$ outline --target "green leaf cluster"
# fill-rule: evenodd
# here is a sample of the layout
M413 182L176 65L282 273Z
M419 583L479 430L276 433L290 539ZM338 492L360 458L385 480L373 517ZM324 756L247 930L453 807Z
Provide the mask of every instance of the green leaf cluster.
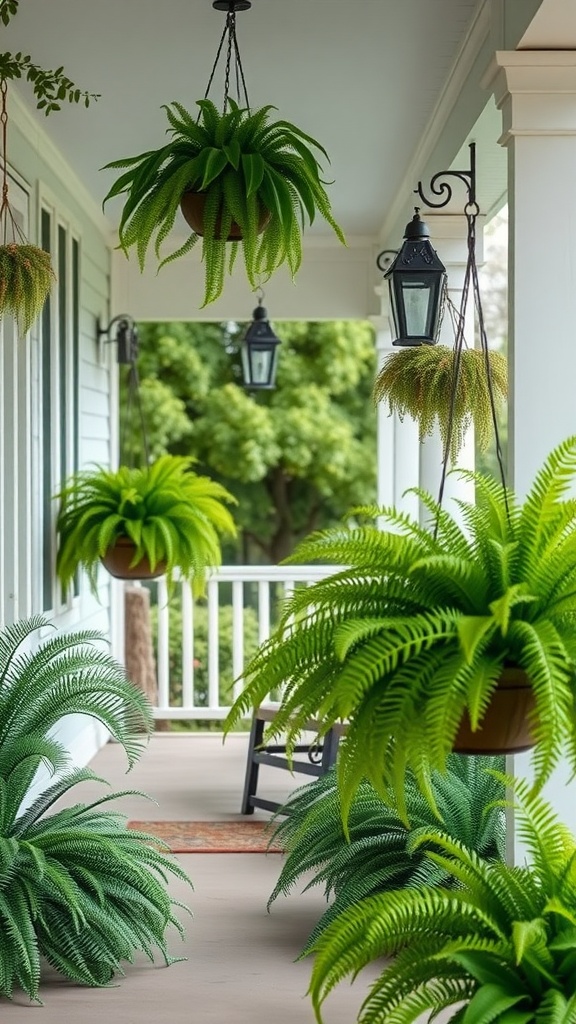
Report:
M564 751L571 766L576 770L576 499L567 496L576 474L576 437L570 437L548 456L523 503L479 472L454 471L475 484L476 504L458 501L458 521L426 492L417 491L436 529L430 530L393 508L355 510L368 515L368 523L318 532L302 543L288 562L318 562L345 566L288 600L280 625L246 668L246 688L231 710L226 729L278 687L284 692L271 735L286 731L290 748L309 718L319 718L324 733L336 722L349 721L346 736L340 748L339 771L344 816L363 777L367 777L386 800L394 790L399 814L406 821L405 774L408 766L432 805L431 770L443 770L465 711L474 731L480 727L504 666L518 666L526 672L536 700L530 726L536 745L533 757L536 787L547 781Z
M37 102L37 108L47 115L61 109L62 102L76 103L83 102L85 107L89 107L91 101L98 99L100 94L90 93L80 89L65 75L63 66L56 69L45 69L31 61L31 56L20 51L15 54L8 52L0 53L0 81L11 81L24 78L31 83ZM0 10L0 16L4 24L7 24L10 18L18 9L13 3L5 4Z
M56 570L63 587L68 587L79 568L85 569L95 592L99 561L118 537L128 537L136 546L132 565L147 557L153 570L160 561L165 561L167 579L170 587L176 569L193 583L195 593L202 594L208 569L221 563L220 534L235 535L235 526L227 504L235 501L224 487L209 478L196 474L193 469L194 460L184 457L164 455L149 467L135 468L122 466L116 471L101 467L82 470L67 479L57 497L61 502L57 522L59 541Z
M270 897L268 907L281 894L287 895L304 874L308 879L304 892L315 885L323 885L327 899L332 901L308 939L304 952L309 951L331 922L349 908L372 894L397 889L427 886L455 887L456 881L444 867L426 856L426 846L414 843L417 836L438 826L437 817L412 780L407 779L407 806L410 828L401 820L393 806L387 806L367 780L361 783L351 804L346 835L343 827L336 771L333 767L325 775L296 791L281 811L287 816L278 824L271 841L286 850L286 856L278 881ZM446 836L474 850L485 860L504 859L505 829L504 810L496 803L505 797L502 782L486 769L504 769L504 758L482 758L452 755L448 758L446 774L433 773L432 786Z
M68 751L54 736L52 729L66 715L82 713L100 720L123 746L132 765L152 727L151 711L142 693L128 681L123 670L102 648L103 637L88 631L52 636L35 647L31 645L33 633L50 625L40 617L0 631L0 994L10 997L18 986L32 999L38 1001L42 957L70 981L94 986L107 985L138 950L153 960L155 946L170 963L164 934L171 925L183 934L165 885L170 876L188 880L177 864L150 844L151 836L127 830L125 817L102 808L105 803L123 794L108 794L88 805L79 803L54 811L52 806L78 783L96 778L90 770L71 767ZM42 791L37 778L38 770L49 776Z
M519 831L531 858L530 866L511 867L504 863L487 862L470 846L462 844L436 828L412 838L413 849L424 846L424 856L453 879L456 889L425 886L377 894L351 907L335 920L316 943L311 989L318 1022L323 1001L340 979L355 974L370 961L395 954L373 985L359 1013L360 1024L411 1024L422 1016L442 1014L449 1024L572 1024L576 1018L576 843L546 804L529 793L526 783L502 777L502 781L515 788Z
M225 269L231 270L241 247L247 276L253 290L285 262L294 276L302 260L301 234L307 221L312 223L319 212L344 244L342 231L332 216L329 198L320 176L321 168L314 151L328 157L320 143L284 119L270 122L271 105L252 111L228 99L228 110L221 114L211 100L198 100L199 115L196 120L178 101L165 106L172 140L159 149L109 163L103 169L119 169L123 171L104 199L104 204L115 196L126 195L119 228L120 246L126 254L134 247L142 270L151 244L159 260L161 247L173 228L183 192L192 191L205 194L202 258L205 266L204 306L216 300L223 291ZM183 245L161 260L161 266L190 252L200 236L193 230ZM241 229L242 241L226 242L233 223ZM270 218L260 234L259 221L265 213Z
M15 318L20 335L25 335L40 314L55 279L50 254L44 250L28 243L11 242L0 246L0 318L4 315L10 315Z
M456 461L467 431L473 424L476 443L480 450L486 450L493 436L493 422L490 389L491 385L496 411L500 409L507 396L508 383L506 358L500 352L490 351L486 354L477 349L463 348L458 362L454 349L441 345L422 345L391 353L385 360L374 384L374 397L377 402L387 401L390 413L397 413L401 420L408 414L419 423L420 440L431 434L435 425L439 426L442 443L446 447L450 423L452 419L449 455L452 464ZM454 405L452 409L452 394L454 390Z
M0 19L4 25L8 25L12 17L17 13L19 5L19 0L1 0L0 7Z

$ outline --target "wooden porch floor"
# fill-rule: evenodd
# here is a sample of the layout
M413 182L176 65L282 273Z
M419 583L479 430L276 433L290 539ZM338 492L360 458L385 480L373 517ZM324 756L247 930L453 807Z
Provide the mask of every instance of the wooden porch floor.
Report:
M41 993L44 1007L31 1006L24 996L0 1003L1 1024L96 1024L106 1020L120 1024L312 1024L314 1018L307 991L311 962L293 962L325 905L320 889L278 900L268 915L265 904L279 874L279 854L192 854L177 858L195 884L193 893L180 884L174 886L174 895L190 906L195 917L187 919L185 944L175 935L170 952L189 958L169 968L151 964L143 957L127 968L126 976L110 989L88 989L68 984L47 971ZM91 767L116 789L135 788L150 794L157 803L127 797L118 806L131 818L147 819L230 820L239 818L248 735L231 736L223 746L219 734L156 734L134 771L126 776L123 750L110 743L95 757ZM377 972L368 970L352 987L342 984L326 1003L325 1024L353 1024L371 979ZM303 775L293 779L287 772L262 768L260 793L281 801L295 785L302 785ZM103 790L90 782L77 791L74 801L88 801ZM266 812L256 811L254 816L266 819Z

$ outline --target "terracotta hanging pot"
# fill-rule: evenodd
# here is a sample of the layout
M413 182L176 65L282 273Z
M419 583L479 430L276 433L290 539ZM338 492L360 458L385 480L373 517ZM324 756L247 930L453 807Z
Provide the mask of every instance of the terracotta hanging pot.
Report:
M462 754L477 754L492 755L520 753L536 746L531 734L529 718L535 707L534 693L526 674L521 668L511 667L503 670L501 677L479 729L473 733L467 712L464 713L453 747L454 752Z
M204 231L204 210L206 199L206 193L187 191L182 196L180 205L184 218L195 233L203 237ZM238 224L233 221L229 233L226 237L226 241L237 241L243 239L242 230ZM269 210L261 209L258 221L258 233L262 232L270 220L271 216ZM215 239L221 239L221 219L218 215L215 226Z
M104 566L113 577L120 579L152 579L163 575L166 569L166 561L157 562L156 568L152 571L149 560L145 557L132 567L131 564L136 550L136 546L133 541L126 537L119 537L101 559Z

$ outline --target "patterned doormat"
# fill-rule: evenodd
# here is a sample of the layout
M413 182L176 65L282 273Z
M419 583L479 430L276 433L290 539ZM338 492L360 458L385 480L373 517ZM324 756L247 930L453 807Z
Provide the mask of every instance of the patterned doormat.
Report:
M268 846L274 830L268 822L258 821L231 821L227 822L191 821L134 821L128 823L129 828L148 833L157 837L175 853L283 853L279 845Z

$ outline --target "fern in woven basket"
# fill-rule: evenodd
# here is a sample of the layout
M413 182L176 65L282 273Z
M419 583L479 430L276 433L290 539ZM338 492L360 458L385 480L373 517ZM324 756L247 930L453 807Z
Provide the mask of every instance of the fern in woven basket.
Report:
M98 719L125 748L130 766L139 754L152 724L151 711L142 693L128 681L123 670L102 648L102 637L90 631L53 635L33 648L31 634L50 625L39 617L0 631L0 995L11 997L16 987L38 1002L42 957L70 981L95 986L107 985L140 950L153 960L155 946L168 964L172 961L166 946L166 931L173 927L183 934L166 887L169 876L189 881L175 861L158 850L158 839L127 829L125 817L103 806L124 793L108 794L89 804L77 803L52 811L54 803L83 781L97 778L89 769L72 768L68 751L54 736L54 727L66 716L81 713ZM38 784L37 771L48 777L42 790Z
M443 769L466 713L474 732L481 728L505 667L523 668L535 702L530 718L535 747L532 759L536 785L543 785L564 753L574 771L576 765L576 500L568 495L576 475L576 435L561 444L548 456L523 503L488 476L455 470L475 485L476 503L459 502L458 522L428 494L418 491L436 529L430 530L394 508L365 510L373 520L364 525L335 527L315 534L301 544L288 562L323 562L347 567L294 594L285 607L280 624L243 672L247 684L228 715L226 729L277 689L283 696L268 736L286 733L290 750L308 719L319 718L322 734L342 720L349 722L338 760L344 815L361 780L366 776L386 800L394 790L400 816L406 821L404 781L408 766L433 805L430 772Z
M576 1019L576 844L573 837L544 802L530 794L525 781L503 780L516 790L517 829L530 857L530 866L515 866L483 860L476 851L435 829L414 838L413 847L424 849L424 856L453 879L454 889L427 886L377 894L349 908L333 922L316 943L311 989L318 1022L324 999L341 979L356 975L367 963L388 956L357 1017L361 1024L408 1024L440 1014L450 1024L572 1024Z
M453 887L455 880L444 868L425 856L424 847L414 847L414 838L438 826L438 818L412 781L407 782L407 806L410 828L401 820L393 807L386 806L369 782L362 782L352 801L348 818L348 839L344 831L335 768L296 791L282 809L286 816L278 825L271 840L287 852L277 884L270 897L268 907L281 894L287 895L302 877L312 872L304 890L322 884L330 905L310 935L304 952L308 952L330 923L347 909L373 893L423 885ZM434 773L432 784L444 831L453 839L473 849L484 859L503 859L505 851L505 812L494 803L504 797L504 786L487 768L504 770L504 758L482 758L451 755L445 774Z
M134 247L142 270L151 244L159 260L161 247L174 225L183 194L192 191L205 194L202 258L205 266L204 306L216 300L222 292L226 269L231 270L241 246L247 275L253 289L285 262L294 276L302 260L301 235L305 221L313 222L317 213L323 217L344 244L343 232L333 218L315 150L328 159L324 149L317 141L286 120L270 121L271 105L254 110L241 107L228 96L228 110L222 114L209 99L198 100L199 115L196 120L179 102L164 105L173 138L160 149L109 163L103 168L124 170L104 199L104 204L115 196L126 195L119 228L120 246L126 254ZM184 243L161 261L160 266L188 253L201 237L194 229ZM242 241L225 241L234 223L241 229ZM261 234L258 227L262 213L269 218Z
M458 370L455 350L443 345L422 345L392 353L387 356L375 382L374 389L374 400L387 402L390 413L397 413L402 420L406 414L418 421L421 442L438 426L444 448L450 431L449 458L452 463L456 461L467 431L473 424L475 432L475 440L482 451L487 448L493 436L494 429L490 390L490 380L496 410L506 401L508 387L507 362L503 354L490 350L486 354L477 349L461 348ZM452 409L452 395L454 391L454 404Z

